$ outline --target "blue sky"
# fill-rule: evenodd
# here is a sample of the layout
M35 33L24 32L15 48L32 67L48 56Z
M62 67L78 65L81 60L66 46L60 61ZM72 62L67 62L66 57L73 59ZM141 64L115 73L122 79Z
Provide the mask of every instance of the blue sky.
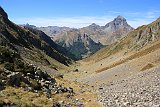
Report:
M26 23L33 24L37 26L66 26L79 28L80 27L86 26L92 23L95 23L100 25L104 25L110 21L112 21L116 16L121 15L126 18L129 24L135 28L141 25L150 23L160 16L160 0L0 0L0 4L9 15L10 20L18 24L22 24Z

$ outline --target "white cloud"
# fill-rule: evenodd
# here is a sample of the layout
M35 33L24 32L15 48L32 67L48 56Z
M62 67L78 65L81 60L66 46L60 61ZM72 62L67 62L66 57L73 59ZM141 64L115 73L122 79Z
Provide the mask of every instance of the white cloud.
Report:
M159 17L160 11L158 10L150 10L152 11L144 12L124 12L124 13L117 11L107 11L107 14L104 16L89 16L71 17L61 17L43 18L29 18L13 19L14 22L18 24L23 24L27 23L35 25L39 27L42 26L65 26L75 28L79 28L87 26L91 24L91 23L95 23L102 26L111 21L118 15L121 15L127 18L127 21L132 27L137 28L137 27L142 25L147 24L153 21L157 18Z
M80 17L64 17L54 18L56 17L50 18L27 18L17 19L15 20L13 19L14 22L18 24L23 24L27 23L35 25L40 27L41 26L63 26L72 27L79 28L90 25L90 24L95 23L99 25L104 25L115 18L115 17L108 16L98 17L86 16L82 16Z

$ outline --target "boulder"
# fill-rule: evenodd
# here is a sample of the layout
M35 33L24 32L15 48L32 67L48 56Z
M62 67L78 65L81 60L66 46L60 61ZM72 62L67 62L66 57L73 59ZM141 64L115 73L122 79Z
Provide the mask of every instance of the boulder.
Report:
M53 106L51 107L61 107L61 104L59 103L53 103Z
M1 80L0 81L0 91L3 87L3 84Z
M80 70L76 69L75 68L74 72L78 72Z
M35 73L38 77L39 75L39 79L42 79L44 74L41 70L37 70Z
M18 86L19 87L21 83L21 82L28 83L30 82L26 79L24 77L22 74L23 73L14 73L14 72L10 75L8 75L8 79L9 78L7 82L8 85L14 86Z

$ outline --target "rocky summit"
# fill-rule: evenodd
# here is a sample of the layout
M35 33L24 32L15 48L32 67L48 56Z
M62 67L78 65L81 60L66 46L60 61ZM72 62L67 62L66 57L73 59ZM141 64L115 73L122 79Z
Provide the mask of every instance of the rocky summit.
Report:
M126 21L126 19L122 16L117 16L114 20L108 23L104 26L105 31L109 30L107 31L111 32L109 31L115 31L122 28L125 28L129 30L130 30L134 29L129 25L128 24Z
M123 37L130 31L134 29L128 24L126 19L125 18L121 16L117 16L114 20L108 23L104 26L100 26L93 24L86 27L80 29L82 33L88 33L90 36L94 41L102 43L104 45L109 45L117 41Z

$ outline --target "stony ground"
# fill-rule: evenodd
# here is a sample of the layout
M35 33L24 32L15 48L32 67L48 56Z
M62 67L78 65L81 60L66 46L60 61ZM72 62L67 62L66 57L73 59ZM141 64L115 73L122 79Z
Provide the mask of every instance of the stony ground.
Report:
M160 107L160 67L156 67L149 70L143 71L137 74L138 75L133 75L125 79L119 80L108 84L104 84L104 83L100 85L98 91L100 94L99 98L99 102L103 104L106 107Z

